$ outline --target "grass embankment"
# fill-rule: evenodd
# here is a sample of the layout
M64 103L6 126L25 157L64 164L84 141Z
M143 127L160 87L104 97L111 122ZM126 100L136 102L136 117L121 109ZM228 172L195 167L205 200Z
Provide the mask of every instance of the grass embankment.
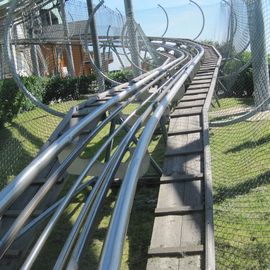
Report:
M220 128L213 128L211 131L211 143L212 165L213 181L214 189L215 213L214 217L217 254L217 265L218 269L269 269L270 257L270 175L269 167L270 149L270 128L269 121L263 120L256 121L246 121L236 124ZM252 105L251 100L235 99L225 99L221 101L221 106L220 110L231 108L236 109Z
M12 179L30 162L53 131L60 121L59 118L48 115L40 110L34 110L22 114L15 118L11 124L6 125L4 129L0 130L1 143L0 154L1 170L4 177L2 181L2 186ZM150 240L152 229L158 189L155 187L138 187L125 244L123 258L122 269L144 269L147 261L146 255ZM66 210L64 214L43 250L41 255L33 269L52 269L57 257L71 228L79 214L89 190L87 190L75 198ZM96 269L106 232L119 188L114 188L109 190L107 197L107 201L101 211L96 230L80 269ZM86 150L81 156L84 158L90 158L99 147L104 139L104 134L108 134L110 126L108 124L89 144ZM159 163L162 163L164 144L161 136L156 135L148 149ZM73 175L69 179L64 190L70 186L75 178ZM137 105L132 105L127 107L124 113L128 113L134 109ZM114 151L120 138L115 140L113 151ZM125 132L121 132L120 137L124 136ZM100 159L101 162L104 158L104 154ZM70 107L70 103L63 107ZM154 173L151 169L149 173ZM127 154L124 159L128 158Z

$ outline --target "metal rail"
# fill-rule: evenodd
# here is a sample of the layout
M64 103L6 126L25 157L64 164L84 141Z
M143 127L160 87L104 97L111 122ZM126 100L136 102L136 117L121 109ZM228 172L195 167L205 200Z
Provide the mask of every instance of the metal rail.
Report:
M35 228L37 224L41 224L47 217L52 216L44 227L38 239L30 252L21 269L30 269L62 214L74 196L80 191L91 184L93 188L86 200L84 206L69 235L53 269L59 269L79 267L80 260L83 254L97 214L101 206L107 191L114 179L115 174L118 169L124 155L129 148L132 141L137 141L135 136L140 128L144 130L140 138L125 175L101 259L100 269L119 268L124 238L134 197L136 185L139 177L139 170L153 134L161 120L164 113L186 81L194 72L204 53L203 46L188 40L158 38L151 38L154 47L174 52L172 57L167 57L165 62L160 67L141 75L127 83L117 86L78 106L78 111L71 112L71 116L82 113L92 105L98 102L96 109L92 109L74 126L51 141L29 165L6 187L0 193L0 212L2 217L11 205L20 197L41 174L45 168L53 162L64 149L75 143L75 146L61 164L51 173L35 195L29 201L10 227L3 235L0 244L0 258L4 257L12 243ZM131 114L118 125L87 164L64 197L27 224L30 217L49 193L58 180L66 173L68 168L80 154L91 140L110 122L119 118L124 108L139 98L155 85L156 87ZM102 174L85 184L81 183L101 154L108 149L114 139L124 128L127 132L112 156L108 151L107 162L104 167ZM144 111L130 127L126 129L132 118L143 109ZM83 133L86 128L97 120L99 125L94 126L88 134ZM99 120L106 111L110 113L103 121ZM109 98L105 103L100 102L103 98ZM175 45L165 43L167 42L174 43ZM117 43L120 39L114 39Z

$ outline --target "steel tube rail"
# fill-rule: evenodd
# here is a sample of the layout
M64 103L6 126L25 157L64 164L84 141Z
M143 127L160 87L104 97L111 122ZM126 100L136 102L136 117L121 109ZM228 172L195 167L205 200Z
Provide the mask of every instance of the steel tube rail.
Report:
M128 86L127 88L107 102L99 107L90 114L85 117L72 129L67 131L59 138L55 141L47 148L36 157L22 172L6 187L0 192L0 214L2 215L5 209L7 209L16 198L21 195L26 188L31 184L38 175L42 169L44 169L50 162L53 158L57 156L63 148L67 145L92 121L100 115L101 115L111 107L119 102L123 100L135 92L136 90L156 77L162 74L165 76L166 70L179 63L179 59L177 59L164 66L156 69L151 72L148 72L143 79ZM124 87L124 85L114 88L116 89L120 89Z
M34 262L45 242L53 228L55 223L56 223L60 216L60 215L68 204L71 198L72 198L75 191L83 179L88 173L94 164L94 163L109 144L117 134L121 131L121 127L128 123L128 122L131 118L136 112L136 109L125 121L119 128L114 131L114 132L108 139L99 149L95 155L90 161L81 174L77 179L75 183L69 191L65 198L65 199L61 205L60 205L55 213L47 225L31 252L24 264L22 268L23 269L29 269ZM99 182L97 182L95 186L93 191L97 189ZM94 192L91 193L94 194Z
M22 229L16 238L16 240L23 236L26 233L33 228L38 225L53 213L57 208L63 201L65 197L66 196L64 196L43 212L37 217L30 222L24 227ZM76 191L75 196L77 195L89 186L90 186L96 182L97 177L95 176L85 183L79 186L77 190Z
M97 210L100 206L102 199L106 192L98 193L102 185L105 186L105 191L109 187L108 185L111 177L107 177L103 182L103 177L100 177L92 192L83 209L80 214L80 216L76 222L69 237L68 238L63 249L62 250L54 269L62 269L70 251L73 244L82 226L83 216L86 216L91 206L96 194L98 202L96 205L94 210L91 210L90 214L88 214L88 221L86 222L88 225L84 227L79 240L80 244L76 245L75 249L72 256L72 261L70 261L70 265L74 265L73 266L79 262L83 249L82 245L84 245L86 239L93 224ZM118 150L114 153L114 157L119 157L121 154L117 152L120 151L128 145L134 138L136 131L140 128L142 124L150 114L153 110L160 97L158 96L151 104L128 132L121 144L125 143L125 146L119 145ZM150 99L156 95L161 92L164 87L170 87L166 85L172 83L171 79L163 84L160 88L141 104L140 108L142 108ZM175 75L173 79L176 81L179 76ZM177 71L178 74L183 71ZM109 167L106 168L109 169Z
M65 198L65 200L61 203L48 224L39 238L23 266L22 269L29 269L32 265L36 259L50 233L61 214L70 201L70 200L73 196L75 191L81 182L88 173L100 155L106 148L110 143L110 142L121 130L124 125L126 125L133 115L145 104L150 100L151 96L143 102L134 112L130 114L128 118L121 124L101 147L85 168L81 174L77 179L75 183L69 191ZM94 188L99 185L97 183ZM94 194L93 190L91 194Z
M68 269L73 269L73 267L78 268L78 264L84 248L85 243L94 222L95 216L102 201L102 197L104 196L105 192L103 189L103 192L98 192L96 200L98 202L94 208L88 215L88 220L85 225L79 239L77 244L73 252L72 258L69 263ZM133 138L135 134L134 132L138 129L155 107L155 105L162 97L166 95L168 91L174 82L179 79L179 75L184 71L181 70L177 72L177 75L175 75L158 90L157 93L160 92L165 85L167 90L157 97L155 101L151 103L150 107L148 107L142 116L138 119L129 132L123 141L126 142ZM70 238L65 245L64 251L65 253L58 259L59 263L55 265L55 269L59 269L60 266L63 267L63 260L67 258L67 253L70 249L72 245L71 240L75 241L75 235ZM104 184L105 186L105 191L108 187L108 182ZM127 137L131 133L131 137ZM80 231L78 227L77 233ZM120 154L116 154L117 157ZM91 195L93 197L93 191ZM107 181L111 180L109 178Z
M183 75L167 95L160 103L148 122L140 139L126 173L120 191L112 218L107 237L106 238L99 266L99 270L114 269L119 269L121 262L121 254L122 254L124 238L126 234L128 223L136 189L139 171L143 158L143 157L150 142L155 129L165 110L193 70L196 65L198 64L204 53L204 49L200 46L200 52L189 66Z
M41 202L49 191L53 186L58 179L62 176L64 172L73 161L81 152L83 149L94 136L108 123L125 107L136 98L141 95L145 91L146 91L149 86L142 89L130 98L114 111L93 131L74 149L68 157L57 169L49 178L43 186L39 190L31 201L27 205L15 221L8 231L2 238L0 244L0 257L2 257L5 253L8 248L16 238L17 235L25 223L31 215L36 208ZM155 82L162 76L158 76L154 81ZM151 85L154 83L152 82L149 84Z

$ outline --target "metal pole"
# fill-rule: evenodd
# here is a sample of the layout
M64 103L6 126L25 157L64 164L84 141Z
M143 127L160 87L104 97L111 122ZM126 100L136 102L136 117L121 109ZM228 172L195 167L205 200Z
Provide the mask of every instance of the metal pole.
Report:
M73 57L72 46L71 42L69 38L69 30L66 18L65 5L65 4L64 0L60 0L60 8L63 26L64 34L64 38L66 39L67 43L66 48L68 63L68 74L74 77L75 75L75 70Z
M141 65L138 53L139 52L139 48L138 39L136 33L136 29L134 17L132 4L132 0L124 0L126 17L127 17L128 26L127 27L129 40L130 42L130 49L132 61L136 66L141 67ZM134 75L136 76L139 75L140 72L134 67L132 67Z
M0 62L0 79L3 79L4 77L4 63L3 58L4 60L3 51L3 46L1 43L0 48L0 59L1 57Z
M94 11L92 0L87 0L88 13L89 17L92 16L92 18L90 22L90 27L91 35L93 50L94 54L95 64L98 69L102 71L102 66L100 53L99 46L99 41L96 29L95 15L93 15L93 11ZM105 85L104 78L99 74L97 74L98 84L99 88L99 92L100 92L104 91L105 87Z
M246 2L247 4L248 17L250 37L251 56L253 71L254 93L255 105L257 106L260 104L270 96L269 85L269 70L268 65L266 48L265 39L265 30L262 5L262 0L250 0ZM260 110L265 110L269 107L266 103Z
M39 65L37 52L37 48L35 47L38 45L31 44L30 48L30 52L32 65L32 71L34 75L40 76ZM29 27L28 32L30 40L35 37L34 36L33 25L34 25L33 21L33 17L31 16L30 26ZM18 32L16 27L17 27L16 25L14 31Z

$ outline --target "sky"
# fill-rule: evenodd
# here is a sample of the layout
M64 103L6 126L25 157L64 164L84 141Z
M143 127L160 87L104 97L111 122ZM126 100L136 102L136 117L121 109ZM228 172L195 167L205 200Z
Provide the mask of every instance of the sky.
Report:
M134 10L139 10L155 8L159 4L165 7L173 7L189 3L189 0L132 0ZM105 0L105 5L113 9L117 8L122 11L124 11L124 0ZM218 3L221 1L219 0L196 0L196 3L201 4L209 4ZM99 2L98 0L94 0L95 4Z
M177 37L194 39L197 36L201 29L203 24L203 18L199 8L188 0L132 0L135 19L141 26L146 35L151 36L161 36L166 28L166 16L163 10L157 5L159 4L164 7L169 17L169 26L165 37ZM228 7L220 0L194 0L202 7L205 17L205 24L204 31L198 40L211 40L223 42L227 33L228 14ZM100 35L106 35L108 25L114 25L120 32L122 28L121 21L115 22L114 17L111 13L105 10L103 5L96 14L97 27ZM70 0L66 2L69 7L68 9L71 16L72 20L82 20L88 18L87 8L85 0ZM120 10L123 15L125 15L124 0L105 0L104 5L108 7L120 17L116 9ZM99 3L99 0L93 0L94 5L95 4ZM110 34L120 34L118 33L113 33L113 26Z
M188 0L132 0L135 19L141 26L144 32L148 36L161 36L166 28L166 16L158 4L162 5L168 13L169 19L169 25L168 30L165 36L170 37L188 38L193 39L197 36L201 29L203 21L202 15L197 6L193 4ZM194 0L202 7L205 17L205 24L204 31L198 40L211 40L220 42L225 41L227 33L228 17L229 15L227 6L219 0ZM104 8L105 7L100 8L96 15L96 22L99 35L105 35L109 25L115 25L115 29L121 32L117 33L121 35L122 25L122 21L115 21L115 14L120 18L119 14L116 9L120 10L123 15L125 14L124 4L124 0L105 0L104 5L116 12L113 14ZM85 20L88 16L85 0L70 0L66 2L69 7L68 9L72 20ZM117 35L112 27L109 33ZM93 0L94 5L95 4L99 3L99 0ZM112 68L113 70L115 67L115 62Z
M169 27L166 36L169 37L195 38L201 29L203 21L202 16L198 8L188 0L132 0L134 13L136 21L141 25L146 35L155 36L160 36L164 31L166 27L166 18L164 12L158 6L158 4L163 5L169 16ZM202 40L210 39L214 40L223 41L226 33L226 27L228 15L226 5L222 4L220 0L194 0L202 7L206 19L205 22L205 28L200 38ZM124 0L105 0L105 5L114 10L117 8L124 14ZM99 0L94 0L94 4L98 4Z

